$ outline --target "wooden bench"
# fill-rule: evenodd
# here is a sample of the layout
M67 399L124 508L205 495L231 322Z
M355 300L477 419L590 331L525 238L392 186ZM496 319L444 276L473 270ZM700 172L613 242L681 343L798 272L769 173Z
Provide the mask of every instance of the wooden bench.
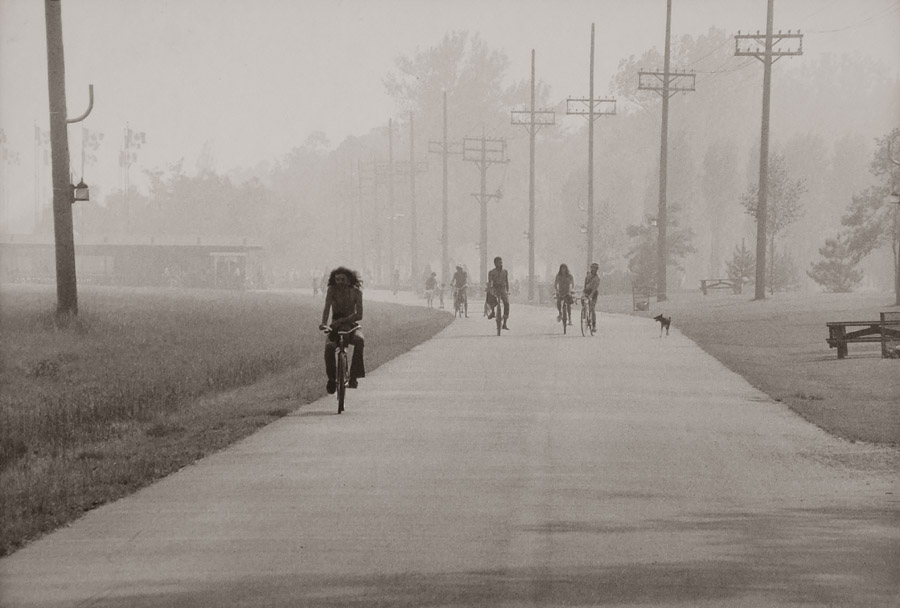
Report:
M890 312L881 312L880 320L872 321L830 322L826 323L829 333L827 341L830 348L837 348L838 359L843 359L848 355L848 343L881 343L882 358L892 356L887 344L894 341L900 341L900 313Z
M717 279L706 279L700 280L700 288L703 294L704 295L708 295L708 290L715 289L731 289L734 294L741 294L742 288L742 284L740 280L734 280L726 278L719 278Z

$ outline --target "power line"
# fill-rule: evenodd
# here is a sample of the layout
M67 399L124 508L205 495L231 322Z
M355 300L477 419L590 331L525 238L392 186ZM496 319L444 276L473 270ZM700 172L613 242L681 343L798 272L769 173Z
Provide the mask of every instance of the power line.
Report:
M887 16L897 11L900 6L900 0L899 0L886 9L871 16L858 23L835 29L827 30L807 30L808 32L817 33L833 33L840 32L865 26L874 20Z

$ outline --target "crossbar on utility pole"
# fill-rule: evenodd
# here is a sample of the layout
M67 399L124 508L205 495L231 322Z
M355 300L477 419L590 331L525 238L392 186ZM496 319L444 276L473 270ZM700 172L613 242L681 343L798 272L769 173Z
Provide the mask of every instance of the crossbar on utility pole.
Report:
M450 284L449 263L449 235L448 202L448 155L462 155L462 142L448 142L447 93L443 91L443 137L441 141L429 141L429 153L440 153L442 157L442 233L441 237L442 253L442 283Z
M763 62L764 66L763 92L760 147L760 163L757 210L756 216L757 226L755 289L754 300L765 300L767 232L767 200L771 78L772 64L781 57L802 55L802 35L799 30L795 33L790 30L785 34L780 31L776 34L773 33L774 11L774 0L768 0L767 11L767 24L765 34L743 34L739 31L735 38L735 56L751 56ZM795 49L774 49L775 45L785 41L799 40L799 47ZM756 46L741 48L741 41L754 42Z
M670 67L670 52L672 0L667 0L664 61L664 68L662 72L654 71L639 71L639 90L654 90L662 96L662 108L659 180L659 191L657 225L658 232L657 251L657 301L665 301L667 297L667 178L669 100L676 92L695 91L695 74L684 72L671 72ZM690 80L689 84L681 84L681 79Z
M591 32L589 94L589 98L567 98L567 115L581 115L587 117L589 125L588 150L588 198L587 241L587 261L586 266L588 270L593 260L594 238L593 156L594 142L594 120L601 116L616 115L616 99L608 97L604 98L594 98L594 76L595 24L592 23ZM603 109L612 103L612 110Z
M529 200L529 227L528 231L529 249L528 301L533 301L534 297L535 257L535 135L541 127L555 125L555 112L551 110L535 110L535 52L532 48L531 59L531 104L529 110L512 110L511 115L511 124L525 126L529 133L530 147Z
M487 139L482 132L481 138L465 138L463 142L463 161L474 162L479 169L481 177L481 185L480 192L471 194L480 202L480 239L479 243L480 255L480 283L485 284L487 276L487 202L493 198L502 199L502 188L490 194L486 190L486 177L488 168L493 164L510 162L506 155L507 148L505 139Z

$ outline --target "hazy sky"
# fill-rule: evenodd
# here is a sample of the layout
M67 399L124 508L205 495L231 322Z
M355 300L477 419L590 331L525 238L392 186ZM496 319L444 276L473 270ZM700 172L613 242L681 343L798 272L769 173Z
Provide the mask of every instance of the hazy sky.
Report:
M117 188L118 155L124 127L146 132L146 144L139 151L136 169L161 167L184 156L186 170L192 173L201 150L207 141L219 171L276 159L319 129L336 145L349 134L361 134L391 118L394 109L381 84L397 56L433 46L450 30L478 31L491 48L503 49L511 59L510 79L528 78L531 48L536 49L538 78L550 84L553 100L587 95L590 25L596 23L596 95L603 95L620 59L664 43L666 0L62 0L69 115L76 116L86 108L88 83L94 84L96 98L93 112L83 125L106 134L97 165L85 171L107 191ZM14 207L32 205L34 173L33 125L48 128L44 7L40 0L0 0L0 126L8 137L7 148L20 154L20 164L5 168L6 188ZM776 0L775 29L802 29L805 35L803 61L823 52L857 52L883 62L900 76L900 0ZM674 0L672 35L704 33L713 26L732 33L765 28L766 0ZM80 127L70 127L72 170L80 172Z

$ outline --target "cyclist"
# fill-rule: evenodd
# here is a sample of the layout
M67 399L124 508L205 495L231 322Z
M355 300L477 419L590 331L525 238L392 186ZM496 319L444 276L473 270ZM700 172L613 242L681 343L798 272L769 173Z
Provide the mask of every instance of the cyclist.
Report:
M508 330L507 322L509 314L509 284L508 273L502 266L502 258L498 256L494 258L494 263L495 267L488 273L488 280L487 291L494 299L488 319L493 319L496 314L496 307L501 301L503 305L503 319L502 328Z
M572 294L575 290L574 277L570 272L566 264L561 264L558 272L555 278L554 285L554 289L557 295L556 300L558 314L557 321L562 321L562 304L564 300L572 305ZM571 324L571 318L568 323Z
M451 283L454 295L454 305L455 307L458 300L461 308L467 297L467 282L468 278L466 273L462 266L457 265Z
M437 285L436 272L432 272L425 282L425 296L429 307L433 307L433 303L434 293Z
M331 332L327 334L324 358L328 381L326 387L329 394L336 393L336 375L335 352L339 337L337 332L349 330L352 326L363 318L363 302L361 284L356 272L342 266L332 270L328 278L325 302L320 330L325 330L331 311ZM366 377L363 357L364 335L358 330L348 336L348 343L354 346L349 373L348 388L358 388L357 379Z
M583 295L589 299L591 317L591 330L592 334L596 332L595 323L596 315L595 310L597 299L599 295L600 278L598 277L599 264L595 262L591 264L589 273L586 275L583 291Z

